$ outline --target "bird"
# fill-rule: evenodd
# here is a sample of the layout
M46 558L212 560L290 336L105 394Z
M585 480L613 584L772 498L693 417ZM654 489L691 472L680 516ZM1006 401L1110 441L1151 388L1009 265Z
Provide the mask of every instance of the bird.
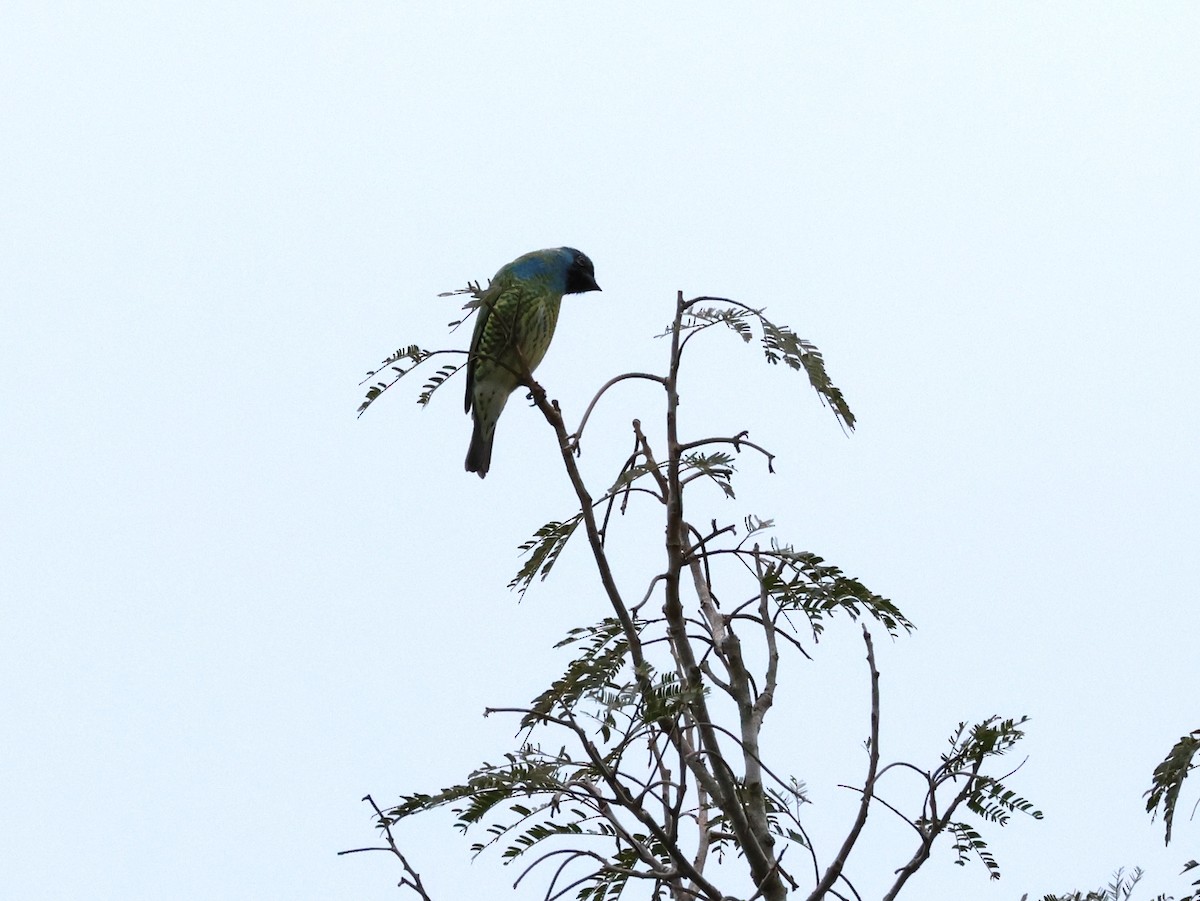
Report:
M489 472L495 427L510 395L516 390L525 375L531 375L543 359L553 336L563 295L602 290L595 279L593 262L583 253L568 246L528 252L500 268L480 298L466 368L465 411L473 414L473 430L464 468L483 479Z

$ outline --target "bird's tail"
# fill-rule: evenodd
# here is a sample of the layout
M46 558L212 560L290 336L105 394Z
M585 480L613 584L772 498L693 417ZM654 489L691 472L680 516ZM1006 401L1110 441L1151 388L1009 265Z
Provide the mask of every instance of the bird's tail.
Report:
M465 463L465 469L469 472L476 472L481 479L485 477L490 467L494 434L494 427L485 434L478 415L474 419L473 431Z

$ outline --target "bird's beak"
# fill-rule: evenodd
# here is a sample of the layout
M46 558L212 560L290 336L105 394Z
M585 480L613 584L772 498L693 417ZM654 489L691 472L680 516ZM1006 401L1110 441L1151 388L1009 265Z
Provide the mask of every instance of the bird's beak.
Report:
M593 275L582 271L576 271L569 274L564 293L577 294L601 290Z

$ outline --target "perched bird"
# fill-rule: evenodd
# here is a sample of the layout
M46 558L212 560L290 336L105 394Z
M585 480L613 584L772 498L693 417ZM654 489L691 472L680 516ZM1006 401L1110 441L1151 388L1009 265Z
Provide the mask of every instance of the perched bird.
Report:
M531 374L543 359L552 338L563 295L601 290L595 279L593 263L585 254L568 246L530 252L500 268L481 297L467 364L465 410L473 413L474 427L464 467L484 478L490 467L494 430L505 404L525 373Z

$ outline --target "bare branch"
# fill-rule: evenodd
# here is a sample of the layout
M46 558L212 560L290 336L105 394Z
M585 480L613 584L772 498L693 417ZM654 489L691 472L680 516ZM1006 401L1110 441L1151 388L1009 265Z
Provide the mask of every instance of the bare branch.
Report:
M601 581L614 612L624 631L641 691L649 700L653 695L653 687L650 682L640 638L615 581L595 518L592 499L583 481L574 457L561 413L556 405L548 400L543 388L527 376L526 380L535 404L554 430L558 438L560 452L570 480L578 498L586 532Z
M776 637L777 631L774 623L769 614L769 594L765 586L761 561L757 554L758 549L756 544L755 568L760 590L760 614L768 651L768 663L764 688L754 703L753 716L756 730L760 730L767 711L773 703L778 673L779 655Z
M693 698L691 705L698 728L701 744L714 761L712 772L705 770L698 758L691 762L697 779L701 780L729 821L749 864L756 885L768 887L768 901L785 898L786 892L774 868L774 859L763 846L771 842L770 834L761 835L753 829L739 800L734 774L722 756L716 733L708 724L712 722L702 690L702 675L686 633L680 590L680 577L686 555L686 547L680 474L681 457L677 414L681 324L686 305L679 292L671 337L670 367L667 383L667 407L666 416L668 459L666 470L667 494L667 514L666 539L668 566L664 579L665 593L664 610L672 651L676 657L684 684Z
M828 867L824 876L809 896L809 901L817 901L829 891L841 874L850 852L853 848L865 824L873 796L879 761L879 675L875 662L872 639L864 624L863 632L871 681L871 715L868 770L857 816L837 855Z
M874 800L895 814L908 825L920 834L924 834L921 827L916 824L912 819L877 794ZM861 794L863 790L855 786L840 784L837 787L846 789Z
M897 879L889 891L883 897L883 901L893 901L909 878L922 866L929 857L934 841L944 831L955 811L971 792L985 757L981 753L973 762L970 774L962 788L956 795L944 814L940 817L933 817L921 830L921 839L917 849L912 858L897 871ZM935 789L930 789L930 802L937 802ZM936 803L931 803L931 808L936 810Z
M594 408L604 393L610 388L621 381L629 379L642 379L652 381L666 386L666 381L663 377L648 373L632 372L619 375L606 382L596 393L588 405L578 427L569 437L577 451L578 445L587 422Z
M732 437L716 437L701 439L683 444L680 448L682 453L696 448L713 444L732 444L739 453L744 445L759 452L767 459L768 471L774 474L773 463L776 456L759 445L746 439L748 432L744 431Z
M649 601L655 586L665 578L665 574L660 573L654 576L648 586L645 594L640 602L633 608L631 608L631 615L636 616L639 610Z
M370 804L376 815L376 821L387 842L387 847L373 847L353 849L339 852L338 856L346 855L366 851L386 851L394 855L400 862L406 874L397 886L410 888L424 901L433 901L425 889L420 875L409 863L398 847L391 829L393 821L383 813L370 794L361 799Z

